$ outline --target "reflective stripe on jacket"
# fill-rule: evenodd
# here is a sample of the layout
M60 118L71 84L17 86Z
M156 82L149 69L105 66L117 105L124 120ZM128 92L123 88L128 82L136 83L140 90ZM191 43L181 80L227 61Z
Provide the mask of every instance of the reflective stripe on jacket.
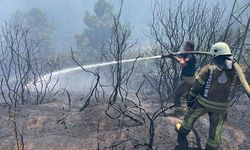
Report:
M201 71L197 74L196 75L196 80L191 90L190 95L190 96L197 97L197 101L202 105L205 107L215 110L228 110L229 104L229 97L231 90L232 83L234 82L235 77L236 73L234 68L229 70L224 71L224 72L218 69L217 66L213 65L208 65L204 67L203 67ZM222 78L224 82L220 82L221 77ZM223 74L223 79L222 77Z

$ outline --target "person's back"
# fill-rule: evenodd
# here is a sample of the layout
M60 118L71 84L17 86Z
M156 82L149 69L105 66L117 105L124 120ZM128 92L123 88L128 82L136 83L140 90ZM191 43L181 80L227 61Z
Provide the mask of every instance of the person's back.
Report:
M210 87L206 87L204 91L200 94L203 96L212 101L216 99L216 101L224 102L228 102L229 101L229 97L231 90L232 85L236 76L236 73L234 68L225 70L221 70L215 65L210 65L208 68L209 73L207 74L211 74L211 80L209 80L210 84ZM208 81L206 78L205 80L208 82ZM206 84L207 86L209 85L207 84ZM207 78L209 78L208 76Z
M185 61L186 65L185 67L181 68L181 76L189 77L193 77L195 75L196 69L196 65L197 59L195 55L193 54L184 53L180 55L180 57L188 61Z
M213 65L208 65L202 69L198 74L200 82L204 82L202 83L194 84L192 91L198 94L197 96L198 103L202 104L203 105L208 109L217 111L222 110L222 111L227 110L230 104L229 96L233 85L236 81L236 72L234 68L223 70L218 67L219 66ZM201 91L195 91L195 89L199 89Z

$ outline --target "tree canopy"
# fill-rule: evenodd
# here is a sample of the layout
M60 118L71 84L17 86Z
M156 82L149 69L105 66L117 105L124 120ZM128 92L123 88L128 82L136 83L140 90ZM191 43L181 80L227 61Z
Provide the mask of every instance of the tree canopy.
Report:
M39 56L43 59L45 59L47 58L54 53L54 45L55 45L53 40L52 37L53 32L55 29L53 22L49 21L49 20L47 17L40 9L36 8L33 8L25 12L18 10L12 15L12 19L11 20L16 23L21 24L29 29L29 34L31 39L35 42L37 42L38 52Z
M84 18L84 22L86 26L87 26L82 34L78 35L76 35L77 48L83 58L83 62L86 63L92 63L100 57L102 52L102 48L109 38L110 38L112 30L112 20L113 8L112 4L107 2L104 0L98 0L98 1L94 6L94 14L89 13L91 12L86 12Z

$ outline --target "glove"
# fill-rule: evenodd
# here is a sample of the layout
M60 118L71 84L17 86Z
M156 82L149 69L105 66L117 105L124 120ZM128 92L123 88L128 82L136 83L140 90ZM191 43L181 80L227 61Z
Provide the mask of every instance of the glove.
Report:
M170 58L173 58L175 56L173 52L171 52L168 54Z
M168 55L161 55L161 59L169 57Z
M196 101L196 97L193 96L189 94L189 95L186 101L187 107L192 108L195 106Z

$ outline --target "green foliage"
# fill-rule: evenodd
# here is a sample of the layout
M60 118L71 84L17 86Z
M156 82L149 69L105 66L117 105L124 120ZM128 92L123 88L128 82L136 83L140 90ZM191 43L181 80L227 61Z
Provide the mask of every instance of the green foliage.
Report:
M82 58L84 63L92 63L101 58L102 54L102 49L109 38L110 40L112 29L112 18L113 6L109 3L104 0L98 0L98 1L94 6L94 14L89 13L91 12L86 12L84 18L84 22L87 26L83 33L79 35L76 35L77 48Z

